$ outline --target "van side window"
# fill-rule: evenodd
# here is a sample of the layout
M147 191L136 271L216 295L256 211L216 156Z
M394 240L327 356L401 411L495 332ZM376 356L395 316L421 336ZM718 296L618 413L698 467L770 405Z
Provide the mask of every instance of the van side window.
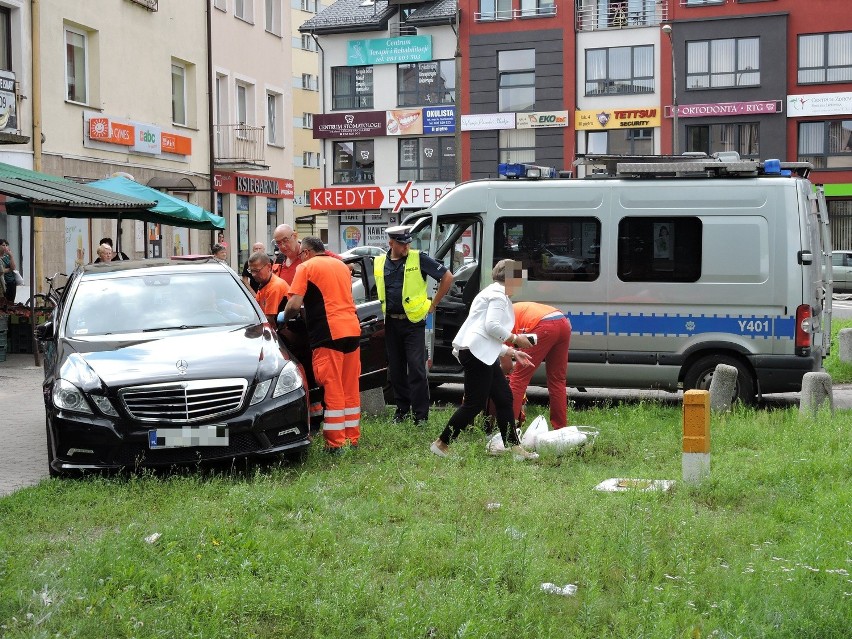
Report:
M702 222L696 217L625 217L618 224L618 278L626 282L646 281L651 282L696 282L701 276L702 244Z
M599 220L593 217L549 218L526 217L502 218L496 222L494 238L494 263L507 257L521 262L530 281L595 281L600 274L600 245L601 225Z

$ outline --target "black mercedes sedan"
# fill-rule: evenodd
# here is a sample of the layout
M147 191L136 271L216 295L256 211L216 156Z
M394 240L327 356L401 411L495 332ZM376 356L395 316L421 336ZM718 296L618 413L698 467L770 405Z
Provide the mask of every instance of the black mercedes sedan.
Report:
M86 470L155 467L278 455L301 456L309 444L308 391L303 370L272 328L251 294L229 267L215 260L178 263L148 260L87 265L73 274L50 321L38 330L46 374L43 382L50 475Z

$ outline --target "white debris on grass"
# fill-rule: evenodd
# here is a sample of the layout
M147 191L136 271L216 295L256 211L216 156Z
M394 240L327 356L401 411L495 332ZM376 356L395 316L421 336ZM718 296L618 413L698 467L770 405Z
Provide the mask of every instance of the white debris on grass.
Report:
M153 544L157 542L160 537L162 536L160 532L156 532L149 535L144 538L145 542L149 544Z
M541 584L541 590L546 593L564 596L572 596L576 594L577 590L577 585L568 583L564 587L560 587L553 583L546 582Z

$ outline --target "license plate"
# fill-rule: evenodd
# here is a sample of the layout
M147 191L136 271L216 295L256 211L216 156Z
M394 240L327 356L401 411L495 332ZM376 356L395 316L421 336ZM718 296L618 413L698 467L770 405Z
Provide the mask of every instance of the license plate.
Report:
M228 426L221 424L203 426L172 428L161 428L148 431L148 441L150 449L210 446L227 446L229 442Z

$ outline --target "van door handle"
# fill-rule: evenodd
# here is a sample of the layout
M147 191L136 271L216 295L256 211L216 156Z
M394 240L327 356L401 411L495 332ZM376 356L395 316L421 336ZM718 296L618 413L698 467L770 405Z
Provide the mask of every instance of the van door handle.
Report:
M798 259L798 263L801 265L809 265L813 263L813 255L811 251L805 250L800 250L797 255Z

